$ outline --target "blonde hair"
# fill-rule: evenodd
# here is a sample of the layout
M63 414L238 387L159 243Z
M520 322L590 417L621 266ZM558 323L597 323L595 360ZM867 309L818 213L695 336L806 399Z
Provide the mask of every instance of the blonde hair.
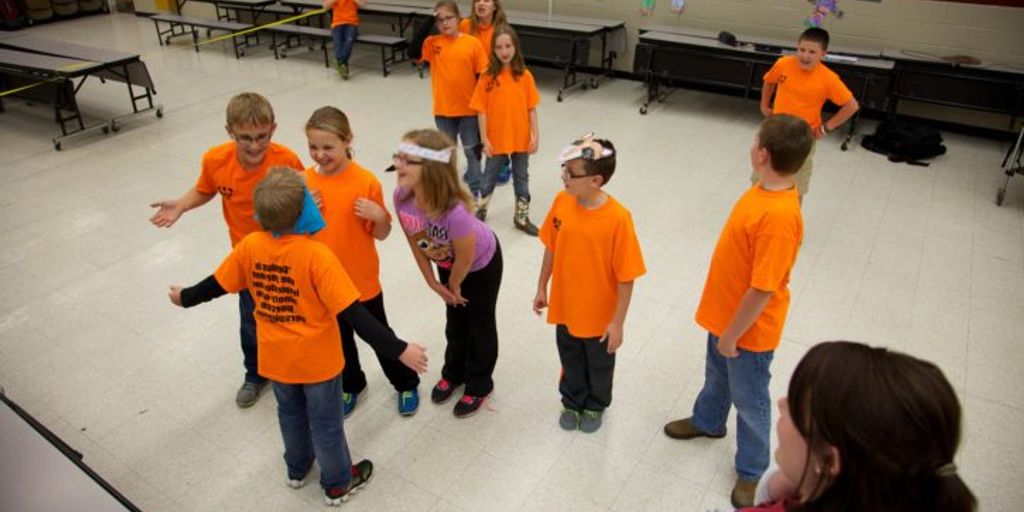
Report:
M262 228L267 231L286 231L292 229L302 212L305 199L305 184L303 180L295 170L287 167L279 166L270 168L265 178L255 188L253 194L254 208L259 222Z
M450 161L445 163L424 159L422 163L421 183L424 196L419 198L428 211L424 212L430 217L438 217L458 203L464 204L469 211L473 211L472 197L468 190L462 185L457 170L457 157L455 149L455 143L446 135L436 129L421 129L407 132L401 139L427 149L438 150L452 149ZM412 193L411 189L403 199L408 198Z
M274 123L275 119L273 108L267 99L258 93L246 92L234 96L229 102L226 109L226 122L229 128L248 124L255 125L269 125Z
M331 106L324 106L314 111L305 126L305 130L315 129L324 131L335 135L345 143L351 143L353 137L353 133L348 118L341 110ZM351 159L354 155L351 147L346 149L346 156Z

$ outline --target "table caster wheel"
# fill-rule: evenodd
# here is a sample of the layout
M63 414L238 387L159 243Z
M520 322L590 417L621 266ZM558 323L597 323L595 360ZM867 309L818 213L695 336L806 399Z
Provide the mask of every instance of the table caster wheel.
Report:
M119 132L120 128L120 127L115 121L111 121L110 126L110 130L114 132Z
M642 115L646 115L648 111L648 109L646 106L639 108L639 113Z
M843 142L841 145L841 150L843 151L847 151L849 146L849 143L847 142Z
M110 127L108 126L103 126L101 129L101 130L104 135L109 134L110 130Z
M559 92L556 99L558 103L563 101L563 97L561 92Z
M158 118L162 118L164 114L163 109L162 107L158 107L156 110L156 115Z
M997 206L1001 206L1003 203L1005 199L1006 189L1002 189L997 192L996 201Z
M62 143L60 142L55 142L54 145L54 149L57 151L61 151L62 147Z

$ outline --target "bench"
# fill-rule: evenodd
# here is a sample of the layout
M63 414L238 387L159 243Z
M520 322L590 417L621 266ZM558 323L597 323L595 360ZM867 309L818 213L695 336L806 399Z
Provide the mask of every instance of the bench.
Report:
M317 42L323 55L325 66L330 68L330 58L327 48L327 43L332 40L331 29L323 28L285 24L266 28L272 34L273 40L271 47L274 52L275 59L285 58L287 49L302 45L303 41L309 41L309 47L311 51ZM409 43L402 37L368 34L361 34L356 39L356 43L376 46L381 49L382 72L385 77L390 73L391 66L405 60L404 50ZM278 35L284 36L284 42L278 42Z
M254 27L252 25L230 21L214 20L203 18L162 13L151 16L158 35L159 45L170 44L170 40L174 37L191 34L195 51L199 52L198 28L206 28L208 34L212 31L224 31L232 34ZM236 59L244 55L244 48L249 46L248 41L252 33L241 36L231 36L232 44ZM169 27L165 30L161 30L160 25L161 21Z

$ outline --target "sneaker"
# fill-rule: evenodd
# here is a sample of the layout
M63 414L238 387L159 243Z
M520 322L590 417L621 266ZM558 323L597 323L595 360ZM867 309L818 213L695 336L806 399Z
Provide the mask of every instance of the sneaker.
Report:
M736 483L730 497L732 505L736 508L750 507L754 506L754 502L757 486L760 480L751 480L737 479Z
M574 431L579 428L580 418L580 413L575 410L564 407L559 417L559 424L562 429L569 431Z
M356 406L358 401L358 393L353 393L343 392L342 396L343 416L345 419L350 415Z
M451 398L455 390L455 386L449 381L443 378L441 378L431 391L431 399L433 403L438 404L444 403Z
M324 490L324 502L329 506L340 506L342 502L347 502L351 497L368 484L372 477L373 471L373 465L371 461L364 459L351 467L351 479L347 487L341 488L330 488Z
M459 418L464 418L472 416L477 413L480 408L483 404L487 397L485 396L481 397L466 395L464 395L456 404L453 410L454 415Z
M257 382L253 382L245 381L236 394L236 403L239 408L248 408L255 404L259 400L260 393L267 383L267 381Z
M348 75L349 73L347 64L340 62L336 62L336 69L339 76L341 78L344 80L348 80Z
M418 389L412 389L414 390L400 392L398 396L398 409L401 416L409 416L413 415L418 411L419 399Z
M711 434L697 429L692 423L692 418L687 418L667 423L664 427L664 433L669 437L675 439L686 440L698 437L721 438L726 434Z
M288 479L286 482L289 487L293 489L298 489L304 486L306 482L305 482L304 477L299 479Z
M584 410L579 425L579 431L586 433L594 433L601 427L603 412L601 411Z

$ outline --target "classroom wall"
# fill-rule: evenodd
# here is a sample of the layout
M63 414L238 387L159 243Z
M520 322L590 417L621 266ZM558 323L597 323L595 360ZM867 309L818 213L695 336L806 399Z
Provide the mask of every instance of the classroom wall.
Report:
M987 61L1024 64L1024 7L989 6L929 0L840 0L839 4L845 15L840 20L829 16L824 26L832 35L834 44L872 48L893 48L917 50L939 55L969 54ZM631 69L632 49L637 37L637 28L646 25L680 25L761 36L795 39L803 29L803 19L812 11L813 5L806 0L688 0L681 14L671 13L671 0L657 0L652 16L640 16L641 0L553 0L555 14L590 16L625 20L627 25L629 49L620 62L620 69ZM548 12L547 0L502 0L505 8Z

